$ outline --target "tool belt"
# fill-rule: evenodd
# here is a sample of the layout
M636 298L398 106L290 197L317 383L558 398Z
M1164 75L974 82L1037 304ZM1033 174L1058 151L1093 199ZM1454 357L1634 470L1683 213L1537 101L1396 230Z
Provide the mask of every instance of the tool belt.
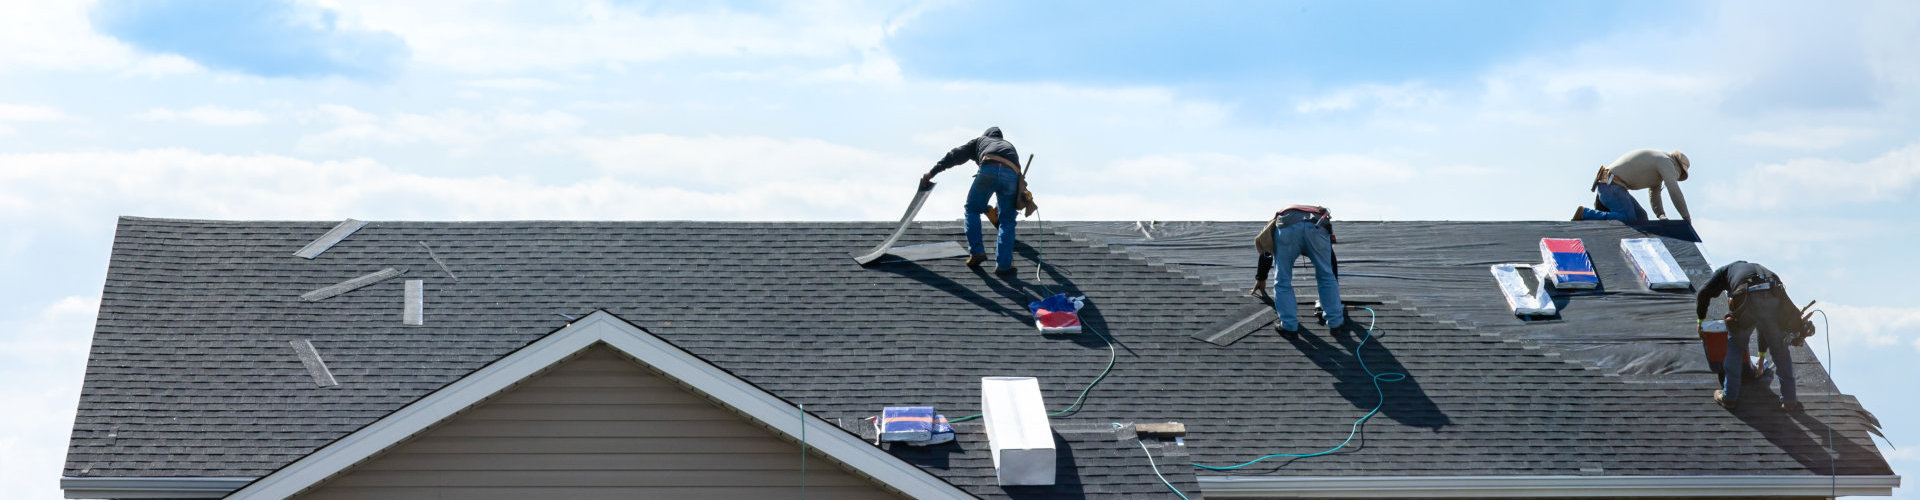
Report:
M996 166L1011 169L1018 173L1019 169L1013 161L991 154L985 154L981 161L982 164Z
M1745 280L1729 289L1729 296L1738 297L1755 292L1784 289L1784 284L1777 276L1771 275Z

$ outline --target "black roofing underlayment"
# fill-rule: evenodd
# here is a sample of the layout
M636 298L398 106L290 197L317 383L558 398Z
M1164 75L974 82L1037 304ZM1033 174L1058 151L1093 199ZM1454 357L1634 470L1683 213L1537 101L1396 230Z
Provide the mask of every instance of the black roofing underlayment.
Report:
M1025 304L1053 291L1088 295L1083 322L1115 340L1119 362L1077 413L1052 418L1063 429L1094 429L1116 422L1185 422L1185 446L1149 441L1156 458L1225 465L1272 453L1309 453L1333 447L1380 398L1360 364L1409 376L1384 385L1386 403L1351 447L1324 457L1266 462L1231 473L1291 476L1522 475L1824 475L1830 468L1823 446L1829 425L1837 434L1840 475L1891 475L1869 436L1876 424L1852 396L1830 396L1813 353L1795 350L1806 413L1781 414L1773 391L1754 387L1732 413L1710 401L1714 384L1692 334L1691 296L1639 289L1619 255L1618 242L1642 231L1608 222L1340 222L1343 292L1377 299L1376 339L1354 354L1359 339L1312 325L1292 340L1261 329L1223 348L1191 337L1246 305L1256 223L1191 223L1191 233L1147 226L1150 243L1117 237L1134 222L1023 224L1015 279L1000 278L952 259L859 266L846 256L888 236L889 223L525 222L374 222L311 261L290 255L335 223L121 219L64 475L75 477L249 477L267 474L564 325L568 318L604 309L822 417L852 421L891 405L932 405L949 417L977 413L981 376L1039 376L1048 408L1064 409L1107 364L1108 348L1098 335L1047 336L1036 333ZM1537 261L1540 237L1583 237L1606 289L1566 298L1558 319L1523 323L1506 312L1487 265ZM1159 497L1166 489L1120 439L1062 435L1062 476L1086 493ZM995 487L979 428L963 422L959 443L895 454L984 498L1040 496ZM392 280L314 303L300 294L390 266L425 281L425 326L401 325L402 281ZM309 338L341 385L318 388L287 343ZM900 245L960 240L958 223L917 223ZM1696 281L1705 265L1689 244L1668 244ZM1159 464L1191 496L1194 468ZM459 280L450 279L429 256L423 241ZM1310 272L1300 268L1300 289L1310 296Z

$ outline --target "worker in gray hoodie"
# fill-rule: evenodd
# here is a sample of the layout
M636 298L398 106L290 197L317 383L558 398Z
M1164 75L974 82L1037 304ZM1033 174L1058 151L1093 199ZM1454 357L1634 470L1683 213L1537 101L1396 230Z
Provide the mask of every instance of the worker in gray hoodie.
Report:
M1649 149L1630 151L1600 170L1596 177L1593 190L1597 194L1595 208L1577 207L1572 220L1616 220L1628 222L1643 222L1650 219L1629 191L1647 189L1654 216L1664 220L1668 218L1661 197L1663 187L1669 194L1682 219L1691 220L1678 182L1687 180L1690 163L1686 155L1678 151L1663 152Z
M990 127L981 135L949 151L921 180L922 190L931 185L934 176L949 168L971 161L979 166L965 204L965 224L968 250L970 255L966 261L967 266L978 267L987 259L984 248L980 217L987 209L989 196L997 201L1000 217L994 259L997 265L994 273L1007 277L1014 274L1012 263L1016 241L1016 228L1021 174L1017 151L1013 145L1005 140L999 127Z

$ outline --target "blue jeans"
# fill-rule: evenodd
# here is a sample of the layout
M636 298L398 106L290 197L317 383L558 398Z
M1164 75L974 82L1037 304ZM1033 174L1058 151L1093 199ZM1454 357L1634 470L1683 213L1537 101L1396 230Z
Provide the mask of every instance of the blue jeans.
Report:
M1582 210L1582 218L1586 220L1613 220L1631 222L1646 222L1648 218L1647 213L1638 203L1627 189L1615 184L1608 183L1598 185L1596 190L1598 203L1605 206L1607 210L1603 211L1590 208Z
M984 254L981 216L987 209L987 202L989 195L996 198L1000 224L996 241L996 257L997 269L1008 269L1012 265L1017 215L1014 204L1018 183L1018 174L1012 170L1004 167L982 165L975 177L965 205L968 250L972 254Z
M1749 292L1741 301L1729 327L1729 338L1722 366L1726 374L1723 381L1724 398L1729 401L1738 400L1742 382L1742 369L1747 366L1749 342L1757 332L1762 346L1773 359L1776 374L1781 386L1780 396L1783 403L1797 401L1792 355L1786 337L1779 324L1779 295L1768 291Z
M1328 232L1311 222L1302 221L1277 229L1274 233L1274 265L1275 277L1273 299L1275 310L1282 328L1292 330L1299 329L1296 300L1292 282L1293 264L1300 256L1305 255L1313 265L1317 281L1317 287L1326 323L1331 328L1339 328L1345 320L1344 312L1332 263L1331 237Z

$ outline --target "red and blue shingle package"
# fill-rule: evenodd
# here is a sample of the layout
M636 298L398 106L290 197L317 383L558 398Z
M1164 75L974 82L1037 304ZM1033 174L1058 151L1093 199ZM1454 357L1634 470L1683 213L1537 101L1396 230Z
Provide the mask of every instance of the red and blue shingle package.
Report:
M1081 322L1077 312L1081 305L1081 299L1085 297L1070 298L1062 293L1051 296L1039 301L1030 303L1029 308L1034 317L1035 323L1041 333L1077 333L1081 331Z
M1576 239L1541 238L1540 247L1544 261L1543 265L1547 279L1557 289L1591 289L1599 287L1599 279L1581 239Z

